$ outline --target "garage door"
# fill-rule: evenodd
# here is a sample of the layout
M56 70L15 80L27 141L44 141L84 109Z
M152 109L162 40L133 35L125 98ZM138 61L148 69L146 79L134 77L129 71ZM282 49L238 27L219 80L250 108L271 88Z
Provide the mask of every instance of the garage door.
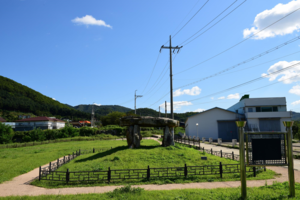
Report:
M259 123L260 131L281 131L280 124L280 119L259 119Z
M238 139L237 125L236 124L234 121L218 121L218 136L220 139L221 137L224 142L226 140L231 141L233 139Z

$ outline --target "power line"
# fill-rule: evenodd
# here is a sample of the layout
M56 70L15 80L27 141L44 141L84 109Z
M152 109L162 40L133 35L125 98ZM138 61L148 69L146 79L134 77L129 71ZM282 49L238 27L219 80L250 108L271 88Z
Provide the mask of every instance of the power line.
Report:
M158 55L155 63L150 76L148 81L143 91L142 90L142 94L147 87L151 78L157 63L160 55L160 52Z
M287 67L273 72L266 75L262 76L259 77L243 83L226 89L209 95L203 96L205 97L201 97L194 99L188 101L191 101L189 102L194 101L208 97L218 95L216 94L222 93L226 91L234 89L248 84L252 83L256 81L261 80L265 78L281 72L287 70L296 66L300 64L300 62L297 63L293 65L291 65ZM165 96L169 94L168 93L164 95L160 100ZM159 99L157 102L153 103L150 107L159 101ZM179 104L181 103L177 104L177 105L181 105Z
M190 9L190 10L186 16L184 18L178 25L174 30L171 35L173 35L173 34L176 30L182 23L191 12L194 8L199 2L201 0L199 0L195 3L197 4L193 4L195 5L191 8L193 9ZM169 42L168 40L165 44Z
M168 71L167 69L164 74L157 84L156 85L150 93L150 90L148 94L152 93L154 90L159 84ZM151 95L146 101L141 104L143 104L147 102L153 95ZM166 82L168 79L166 79L165 82L160 85L161 86L163 86ZM178 54L176 54L173 59L173 63L175 59ZM157 90L156 90L154 94L160 89L161 89L161 87ZM146 93L144 96L147 95Z
M238 1L237 0L235 1L225 9L218 15L212 20L203 27L198 31L187 39L180 44L180 45L184 43L194 36L206 27L221 15L227 10L234 4ZM225 18L234 11L245 2L245 1L242 3L233 10L220 20L208 29L205 32L209 30L211 28L217 24Z
M259 87L252 90L251 90L241 93L241 95L257 90L267 87L280 83L281 83L281 81L279 82L280 81L273 83L265 85L266 86ZM204 102L195 104L192 105L197 105L202 104L211 103L211 102L223 100L224 99L216 99L208 102ZM300 76L300 74L294 76L281 80L283 81L295 78Z
M187 24L201 11L204 6L205 8L205 5L210 1L208 0L199 8L201 9L198 9L198 10L185 24L174 34L172 38L174 38Z
M252 61L270 53L279 49L287 45L288 44L292 43L300 39L300 36L298 36L294 38L281 44L274 47L257 55L243 61L237 64L223 70L216 73L193 82L176 88L174 89L179 89L179 88L188 86L208 79L219 75L223 73L238 67L242 65Z
M256 81L261 80L265 78L281 72L289 69L294 67L298 65L300 65L300 62L299 62L295 64L282 69L276 71L259 77L243 83L226 89L209 95L191 100L188 101L194 101L204 98L216 95L220 93L222 93L226 91L234 89L238 87L239 87L252 83Z
M224 53L241 44L254 36L268 28L282 20L292 14L300 9L300 8L297 8L297 9L291 12L278 20L267 26L261 30L256 32L256 33L253 34L241 41L230 47L215 55L195 65L187 69L177 73L178 74L173 74L175 75L185 72L191 69L208 61Z

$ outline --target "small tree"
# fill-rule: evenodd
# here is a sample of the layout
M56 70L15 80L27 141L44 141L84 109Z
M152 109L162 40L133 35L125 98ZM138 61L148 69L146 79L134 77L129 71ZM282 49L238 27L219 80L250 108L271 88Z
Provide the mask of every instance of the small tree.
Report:
M0 143L3 144L10 143L12 142L13 134L14 133L12 128L11 127L11 126L4 124L0 122Z

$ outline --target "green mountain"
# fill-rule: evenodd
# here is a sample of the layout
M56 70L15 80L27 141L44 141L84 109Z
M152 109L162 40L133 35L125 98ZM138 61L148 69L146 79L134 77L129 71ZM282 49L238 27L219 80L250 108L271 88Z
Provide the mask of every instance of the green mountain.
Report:
M126 113L134 113L134 110L124 107L116 105L104 105L98 106L94 105L94 110L96 115L97 114L100 116L104 116L112 112L116 111ZM147 108L140 108L136 110L136 114L142 116L147 116L158 117L159 115L159 113L155 110ZM178 120L181 122L185 122L187 118L188 117L197 113L192 112L189 112L187 113L174 113L174 119ZM91 113L92 109L92 105L77 105L79 106L74 106L75 109L89 113ZM165 117L165 113L161 113L160 117ZM167 114L167 118L171 118L171 114Z
M38 116L55 116L60 119L61 117L66 118L77 120L78 119L90 119L90 114L85 112L79 111L69 106L70 105L63 104L32 89L3 76L0 76L0 109L4 112L13 111L17 111L25 113L32 113Z
M96 114L98 114L100 116L104 116L110 113L115 111L122 112L126 113L132 111L130 108L128 108L116 105L103 105L99 106L95 105L77 105L79 106L74 106L75 109L81 111L89 113L93 112L92 111L92 106L94 106L95 115Z

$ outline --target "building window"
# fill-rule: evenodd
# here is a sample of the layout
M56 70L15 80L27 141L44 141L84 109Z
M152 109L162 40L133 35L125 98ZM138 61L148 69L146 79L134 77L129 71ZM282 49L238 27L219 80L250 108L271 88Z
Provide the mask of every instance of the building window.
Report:
M236 110L236 113L238 113L238 110Z
M248 108L248 112L253 112L253 108Z
M278 107L273 107L273 112L278 112Z
M256 112L261 112L261 107L256 107Z
M261 111L264 112L272 112L272 107L261 107Z

